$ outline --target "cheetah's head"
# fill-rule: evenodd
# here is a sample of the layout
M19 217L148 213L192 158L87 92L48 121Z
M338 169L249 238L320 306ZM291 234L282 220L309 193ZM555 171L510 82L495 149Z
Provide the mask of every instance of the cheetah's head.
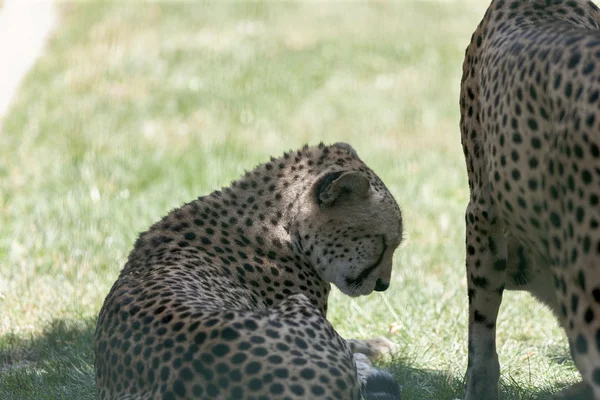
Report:
M335 284L342 292L353 297L370 294L373 290L384 291L389 287L392 267L392 256L402 239L402 219L399 207L385 186L372 172L366 174L364 165L358 160L363 168L349 166L348 170L340 168L325 172L319 176L305 196L302 207L302 216L297 225L297 243L305 255L321 277L328 282Z

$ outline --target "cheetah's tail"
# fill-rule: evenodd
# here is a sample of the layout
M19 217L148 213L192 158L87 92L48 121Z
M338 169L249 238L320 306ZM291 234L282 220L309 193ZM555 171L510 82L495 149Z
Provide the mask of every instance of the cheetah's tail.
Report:
M401 400L401 387L389 371L376 369L367 379L363 396L365 400Z

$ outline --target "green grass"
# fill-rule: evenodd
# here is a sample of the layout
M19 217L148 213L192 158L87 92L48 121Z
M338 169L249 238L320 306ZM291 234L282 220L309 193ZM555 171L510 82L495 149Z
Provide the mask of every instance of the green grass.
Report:
M458 128L458 93L463 51L486 6L474 1L450 2L201 2L195 3L88 2L62 4L62 23L47 51L28 76L0 131L0 399L86 399L95 397L92 342L95 316L138 234L172 208L224 185L269 156L309 143L348 141L384 180L404 210L406 240L397 253L392 286L386 293L351 300L334 290L329 317L344 337L388 336L403 349L391 367L404 387L404 399L453 399L461 396L466 360L467 308L464 269L464 210L469 196ZM506 293L498 325L498 343L505 399L544 399L552 391L578 379L562 333L548 311L523 294Z

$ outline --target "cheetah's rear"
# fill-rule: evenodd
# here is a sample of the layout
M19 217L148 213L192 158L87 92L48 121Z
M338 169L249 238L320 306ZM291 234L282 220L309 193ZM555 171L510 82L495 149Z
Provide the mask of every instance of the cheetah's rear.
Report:
M466 389L466 400L494 400L498 398L499 366L495 343L496 320L504 289L529 290L552 309L567 332L573 358L585 382L564 393L567 398L600 398L600 148L600 10L590 1L569 1L547 0L515 1L494 0L474 34L465 54L460 100L462 140L469 178L470 199L466 214L466 237L469 314L469 358Z

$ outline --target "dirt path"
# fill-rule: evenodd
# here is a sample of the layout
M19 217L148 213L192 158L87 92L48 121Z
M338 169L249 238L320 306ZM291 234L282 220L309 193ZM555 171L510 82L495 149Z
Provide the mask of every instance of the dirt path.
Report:
M7 110L23 78L34 64L36 60L42 53L50 33L57 23L57 14L53 0L4 0L4 4L0 9L0 123Z

